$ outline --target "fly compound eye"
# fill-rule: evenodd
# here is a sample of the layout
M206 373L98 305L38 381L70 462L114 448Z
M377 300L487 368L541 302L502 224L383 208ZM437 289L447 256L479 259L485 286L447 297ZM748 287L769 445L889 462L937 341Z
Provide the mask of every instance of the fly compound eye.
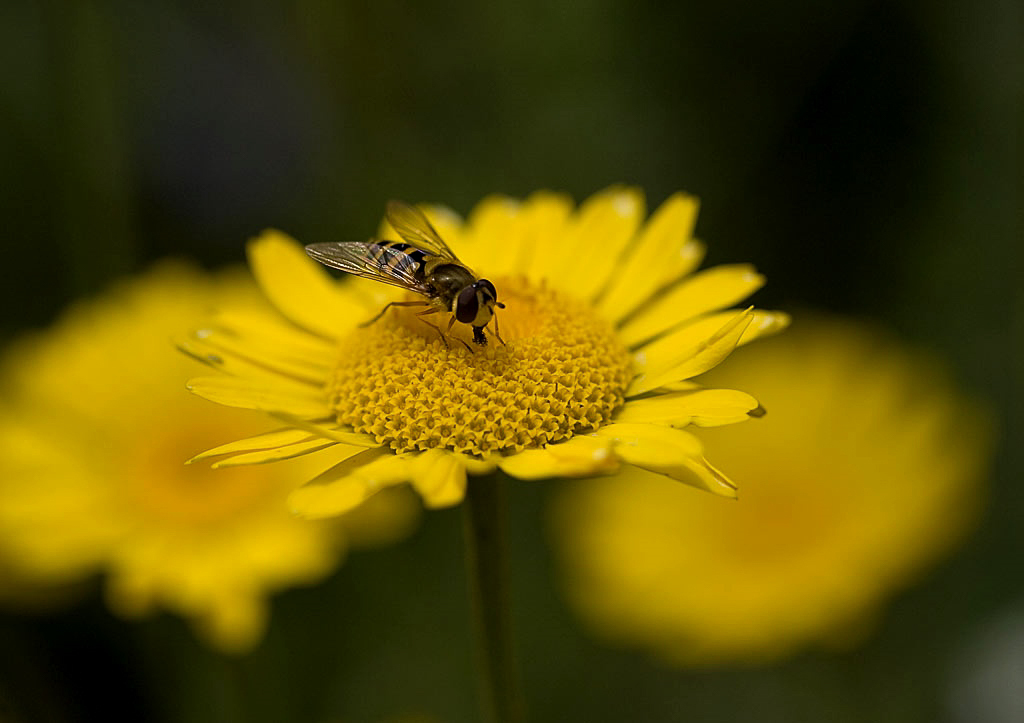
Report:
M456 319L460 322L465 323L470 323L476 318L479 307L479 303L476 288L472 285L462 289L458 296L456 301L455 312Z
M496 289L490 281L486 279L481 279L476 282L476 286L484 292L493 301L497 301L497 294Z

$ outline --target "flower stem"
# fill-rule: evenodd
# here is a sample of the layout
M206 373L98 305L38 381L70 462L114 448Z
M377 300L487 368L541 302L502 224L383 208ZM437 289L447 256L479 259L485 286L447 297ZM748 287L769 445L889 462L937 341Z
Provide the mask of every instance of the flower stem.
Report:
M504 480L500 474L471 479L468 485L464 507L467 569L471 594L478 653L480 699L485 721L492 723L517 723L524 718L512 645L508 599L507 566L504 543Z

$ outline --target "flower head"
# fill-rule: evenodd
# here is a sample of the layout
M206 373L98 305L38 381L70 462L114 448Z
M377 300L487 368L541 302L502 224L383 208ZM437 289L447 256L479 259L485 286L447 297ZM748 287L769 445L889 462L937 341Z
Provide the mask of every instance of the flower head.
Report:
M498 335L485 347L473 345L467 324L455 324L439 336L450 315L425 316L421 305L391 308L372 324L366 325L388 302L423 300L422 296L360 278L334 281L291 240L277 232L266 232L249 246L250 263L260 286L281 315L256 317L225 311L181 347L226 374L191 380L192 391L222 404L263 411L291 426L291 436L258 437L213 452L233 455L273 449L279 457L299 456L327 444L346 459L291 495L291 507L305 516L321 517L349 510L381 489L408 481L433 508L459 503L468 477L498 469L517 478L595 475L632 464L731 497L736 487L705 460L700 442L682 427L734 423L758 412L758 402L744 392L702 388L689 380L715 366L738 345L787 325L785 314L744 310L721 311L759 288L764 279L747 265L719 267L695 274L704 246L692 238L697 202L684 194L673 195L646 222L643 196L635 189L615 187L593 196L577 209L562 195L541 191L522 202L503 197L485 198L464 222L447 209L426 208L431 223L464 264L492 282L504 307L496 312ZM385 223L380 238L399 238Z
M623 644L641 646L681 664L771 660L813 642L848 644L864 633L886 599L913 580L960 539L975 520L981 498L986 435L975 408L958 396L935 364L861 328L838 323L809 322L730 361L719 373L755 392L770 412L742 430L706 430L700 433L708 449L727 458L734 473L745 481L739 502L724 506L642 473L572 485L558 496L552 517L553 538L560 553L569 601L596 633Z
M3 367L4 396L0 408L0 556L5 583L27 591L19 599L40 600L48 589L52 597L97 572L105 573L107 599L114 610L135 617L160 606L189 618L212 643L227 651L242 651L259 640L267 617L267 596L278 589L319 580L338 565L349 542L359 542L367 529L376 540L405 533L415 513L414 500L384 499L376 509L364 508L374 521L351 519L332 524L294 519L284 506L296 475L315 474L318 468L301 459L288 467L263 466L256 470L212 469L204 465L184 466L181 461L219 440L253 434L264 422L210 406L168 381L188 374L196 365L172 349L170 338L203 317L210 307L229 303L251 311L263 304L250 281L235 273L214 279L179 265L165 265L139 279L122 284L101 298L75 306L53 329L22 341L6 352ZM259 462L259 451L245 461Z

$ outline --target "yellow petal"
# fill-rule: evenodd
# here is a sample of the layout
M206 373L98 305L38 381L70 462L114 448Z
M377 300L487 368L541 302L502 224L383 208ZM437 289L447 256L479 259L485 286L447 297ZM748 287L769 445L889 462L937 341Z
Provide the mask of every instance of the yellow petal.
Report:
M634 237L645 214L645 202L642 192L637 188L611 187L592 196L583 203L565 235L549 249L553 273L549 278L556 279L559 287L582 299L591 299L604 288L614 269L618 267L623 251Z
M282 411L300 418L308 419L330 417L332 412L323 395L307 386L264 379L254 380L236 377L221 376L217 377L201 377L190 380L186 385L189 390L205 399L233 407L273 412Z
M717 426L745 421L753 411L759 408L757 400L745 392L723 389L701 389L690 391L676 391L647 398L628 401L615 417L615 423L630 423L661 424L676 427L683 427L691 423L700 426Z
M498 465L500 455L495 454L491 454L481 459L464 454L460 454L462 462L468 473L474 475L481 475L490 474Z
M646 223L624 259L619 272L613 275L611 284L598 303L599 310L610 320L619 321L635 309L659 288L693 271L699 264L703 256L703 245L691 238L699 207L698 199L682 193L676 193L664 202Z
M410 467L413 486L421 496L427 508L437 508L448 507L460 503L465 495L466 483L466 469L462 461L462 455L457 455L442 449L433 449L416 455L410 462Z
M598 430L597 435L615 440L614 454L622 461L669 477L695 487L728 497L736 498L736 488L727 478L708 464L703 456L703 447L699 440L691 434L682 430L658 425L630 424L612 424Z
M715 467L704 457L698 462L693 462L692 471L703 480L706 489L720 495L734 499L738 498L738 486L720 470Z
M314 360L290 358L279 348L262 348L251 340L241 342L225 333L216 333L209 330L201 330L188 337L180 339L175 342L178 349L201 362L232 376L284 378L320 387L328 375L330 368L316 364Z
M206 459L222 455L246 453L261 450L272 449L293 444L311 439L312 435L304 430L289 427L275 430L256 436L231 442L205 451L188 460L185 464L191 464Z
M643 306L620 330L620 339L628 346L636 346L707 312L727 307L747 297L763 285L765 280L752 266L744 264L713 267L694 275Z
M291 414L277 411L269 413L274 417L295 427L306 431L313 435L332 440L343 445L350 445L366 447L376 447L380 446L373 435L353 432L350 427L343 427L337 424L301 418Z
M260 286L273 305L283 314L299 326L327 338L335 338L347 328L360 321L364 311L336 289L337 284L322 267L308 257L298 243L281 232L270 230L248 244L249 264Z
M215 462L210 466L214 469L238 466L261 464L294 458L337 445L333 441L320 438L315 438L304 441L271 449L260 450L229 456ZM365 450L365 447L352 446L348 448L352 454Z
M673 456L677 453L684 453L693 458L699 458L703 453L703 446L699 439L689 432L665 426L639 423L620 423L616 422L599 428L595 433L598 437L609 438L616 442L616 454L623 446L634 447L647 445L652 447L652 454L656 453L658 445L663 445L667 448L671 448Z
M290 493L288 504L294 513L309 519L314 519L334 516L351 510L381 489L407 481L410 475L408 455L396 455L383 447L363 451L335 465L302 487Z
M753 314L753 319L744 332L739 341L738 346L743 346L759 338L778 333L786 329L791 323L791 316L785 312L777 311L755 310ZM729 312L723 312L721 316L722 321L725 322L725 315Z
M527 450L501 459L497 465L506 473L520 479L540 479L552 477L579 477L614 472L618 467L618 463L611 451L611 441L591 436L577 436L563 443L553 444L541 449Z
M296 344L294 338L283 342L278 333L269 337L252 333L241 334L234 330L213 328L196 331L194 336L198 339L237 356L274 368L301 379L313 379L315 383L321 383L335 361L337 349L333 343L324 344L318 337L302 333L304 344Z
M707 315L638 348L634 356L634 369L639 373L653 373L677 365L703 341L710 337L735 317L737 311L731 310ZM751 322L741 336L737 346L742 346L760 337L776 333L786 328L790 322L790 317L783 312L773 311L753 310Z
M209 333L209 330L203 330L192 336L174 339L173 344L180 351L195 360L205 365L230 376L238 376L277 379L285 375L268 368L253 364L248 360L239 358L230 354L225 354L208 344L200 336Z
M574 204L568 195L548 192L537 192L529 197L524 203L516 229L522 241L516 260L516 268L520 269L530 278L535 280L556 278L559 270L553 266L551 255L551 246L564 236L568 229ZM509 253L515 253L511 237L509 243Z
M339 290L343 290L346 296L358 310L352 313L352 325L361 325L371 320L389 302L402 300L406 292L400 288L369 279L343 274L338 283Z
M322 360L330 360L337 349L334 341L311 335L295 327L269 307L265 310L232 308L218 309L213 316L211 327L218 332L226 332L241 340L253 341L261 346L285 350L294 357ZM343 285L339 285L339 291L343 289Z
M474 207L467 222L464 246L458 250L461 259L477 272L489 277L512 275L522 272L517 263L521 244L527 241L522 232L527 224L523 214L523 206L518 200L502 195L493 195L485 198Z
M703 388L701 385L691 381L685 380L674 382L672 382L659 386L656 391L662 393L676 392L697 390Z
M683 361L666 369L657 370L652 369L635 377L627 390L627 397L635 396L669 383L689 379L714 367L729 355L752 320L752 308L737 314L712 336L699 344L687 354L681 354Z

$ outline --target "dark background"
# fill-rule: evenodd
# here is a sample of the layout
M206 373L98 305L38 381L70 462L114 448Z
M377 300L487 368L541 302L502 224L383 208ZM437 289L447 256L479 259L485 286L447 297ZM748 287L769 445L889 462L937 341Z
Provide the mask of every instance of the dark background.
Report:
M0 6L0 214L4 228L1 338L50 323L67 303L165 256L188 256L210 267L242 261L245 239L272 225L306 242L363 238L374 229L387 198L443 202L462 213L491 191L521 196L541 187L567 191L579 199L616 181L644 186L652 208L678 188L702 197L698 235L709 242L708 263L753 261L770 281L754 300L763 308L822 309L874 320L948 359L965 390L991 403L1002 441L994 461L992 503L977 535L929 579L897 599L868 645L843 655L814 654L762 669L677 672L637 655L603 649L583 636L558 600L543 533L543 485L516 485L511 519L514 601L527 698L537 721L814 720L932 721L952 719L964 650L996 620L1024 616L1021 523L1024 513L1019 436L1023 304L1020 277L1022 9L1012 0L957 3L788 0L784 3L551 1L405 3L122 1L13 1ZM0 617L0 719L256 720L375 721L419 711L449 722L473 720L472 659L462 565L460 510L429 514L418 536L398 548L356 555L325 585L280 596L268 640L252 657L230 662L202 649L176 618L129 625L110 618L97 597L63 614Z

